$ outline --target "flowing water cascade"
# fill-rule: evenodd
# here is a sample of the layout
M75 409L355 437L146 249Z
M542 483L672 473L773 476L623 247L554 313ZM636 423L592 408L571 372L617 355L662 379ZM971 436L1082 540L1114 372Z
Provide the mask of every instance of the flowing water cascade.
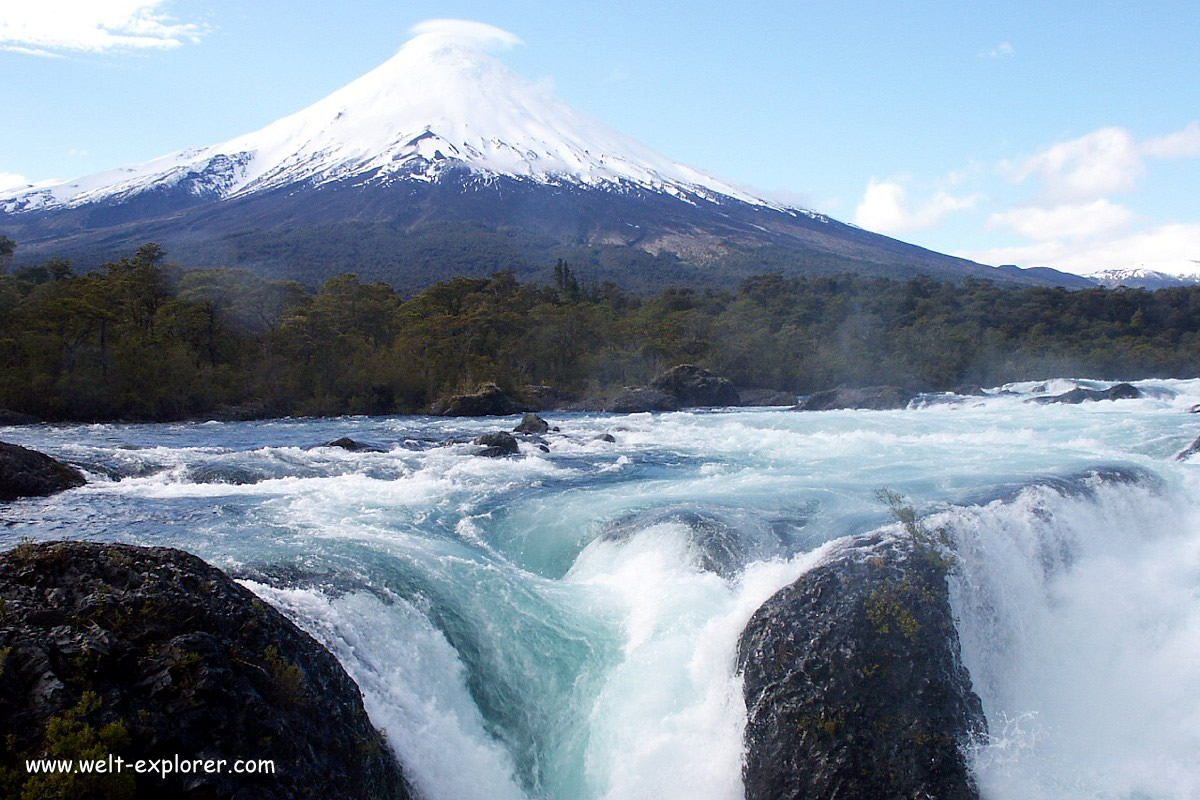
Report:
M366 705L419 789L430 799L740 798L744 706L736 663L737 638L759 604L815 564L834 540L892 523L875 491L897 491L955 542L951 592L966 664L989 721L990 737L970 754L984 798L1102 798L1178 800L1200 796L1200 466L1172 458L1200 434L1200 417L1184 412L1200 400L1200 381L1143 381L1143 399L1068 406L1026 404L1030 396L1108 384L1063 380L1044 387L1018 383L982 398L935 397L911 410L807 412L756 409L628 415L545 414L562 432L546 436L549 453L526 440L517 458L479 459L469 441L483 432L513 428L516 419L369 418L154 425L76 425L0 428L0 437L83 466L90 485L53 497L0 506L0 548L31 539L79 538L184 547L234 575L328 646L363 690ZM353 452L319 445L348 435L383 452Z

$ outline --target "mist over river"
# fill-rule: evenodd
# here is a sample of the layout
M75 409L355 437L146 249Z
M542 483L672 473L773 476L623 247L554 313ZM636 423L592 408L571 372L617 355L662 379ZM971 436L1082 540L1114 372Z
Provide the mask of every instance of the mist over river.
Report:
M0 549L31 539L70 538L180 547L233 574L330 648L358 684L372 719L386 734L418 790L431 800L580 799L729 800L741 797L742 738L746 715L736 663L737 638L758 605L819 561L831 541L893 524L876 490L899 491L931 525L949 532L957 555L950 588L965 662L988 719L990 739L970 754L983 796L991 800L1178 800L1200 797L1200 462L1173 459L1200 434L1200 381L1139 381L1144 398L1057 406L1026 403L1029 397L1108 383L1067 380L999 387L986 397L938 396L902 411L795 412L779 409L725 409L650 415L543 414L560 432L522 441L516 458L477 458L479 434L513 428L518 418L355 417L226 423L0 426L0 437L83 467L90 484L52 497L0 504ZM355 452L320 445L345 435L383 452Z

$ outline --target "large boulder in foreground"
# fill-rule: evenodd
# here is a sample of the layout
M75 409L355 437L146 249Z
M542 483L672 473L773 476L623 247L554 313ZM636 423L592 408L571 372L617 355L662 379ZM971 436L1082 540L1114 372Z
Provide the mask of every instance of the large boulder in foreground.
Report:
M706 369L690 364L682 364L674 367L659 375L651 382L650 387L674 397L680 407L714 407L737 406L740 402L738 390L729 380L715 375Z
M813 411L843 409L885 410L904 409L918 395L914 391L894 386L876 386L872 387L854 388L841 387L814 393L802 402L794 406L793 410Z
M739 641L739 663L744 675L744 696L748 713L744 772L746 800L838 798L976 800L979 794L962 751L963 745L987 730L982 708L960 659L959 642L948 598L945 561L930 549L879 532L850 539L823 562L768 600L753 616Z
M16 445L0 442L0 501L8 501L23 497L46 496L68 489L83 486L86 482L84 476L78 470L39 452Z
M24 543L0 556L0 727L10 738L0 764L0 796L180 798L406 798L410 796L399 766L366 715L359 690L331 653L253 594L201 560L180 550L79 542ZM200 759L213 764L163 777L126 771L104 775L27 775L25 758L106 758L110 754L127 759ZM273 760L274 774L233 774L235 759Z

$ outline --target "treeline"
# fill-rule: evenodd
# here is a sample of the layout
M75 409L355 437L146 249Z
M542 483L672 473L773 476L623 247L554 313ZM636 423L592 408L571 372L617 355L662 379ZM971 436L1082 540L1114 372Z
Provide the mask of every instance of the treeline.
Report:
M63 260L0 276L0 407L53 420L129 419L162 420L221 414L260 416L414 413L438 399L492 380L513 391L530 384L553 386L562 397L581 399L613 393L622 386L644 384L665 368L681 362L699 363L743 386L782 389L802 394L838 385L896 384L926 390L1069 375L1119 379L1200 375L1200 288L1117 290L1012 289L977 280L954 285L922 278L901 281L855 276L747 279L735 292L675 288L644 298L610 285L586 285L565 262L555 267L555 286L520 284L510 272L441 282L408 299L381 283L366 284L350 273L332 278L314 294L295 282L266 280L239 269L182 270L167 263L162 249L152 244L95 272L80 276Z

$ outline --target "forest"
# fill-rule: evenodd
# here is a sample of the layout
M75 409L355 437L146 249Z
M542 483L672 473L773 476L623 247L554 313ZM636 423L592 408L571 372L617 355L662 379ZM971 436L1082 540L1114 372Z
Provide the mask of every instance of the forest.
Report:
M52 420L172 420L189 418L421 413L434 401L491 380L516 393L525 385L549 385L563 398L588 399L643 384L674 363L697 363L745 388L773 388L801 394L836 386L891 384L924 391L1060 376L1124 379L1200 376L1200 288L1137 290L1013 288L974 279L959 283L843 275L794 278L766 275L745 279L737 289L697 291L681 285L652 295L633 294L610 283L591 284L559 260L552 285L521 284L509 270L484 278L454 278L405 297L386 284L361 282L355 274L338 275L316 290L234 269L181 269L156 244L146 244L130 255L83 275L62 259L0 275L0 408Z

